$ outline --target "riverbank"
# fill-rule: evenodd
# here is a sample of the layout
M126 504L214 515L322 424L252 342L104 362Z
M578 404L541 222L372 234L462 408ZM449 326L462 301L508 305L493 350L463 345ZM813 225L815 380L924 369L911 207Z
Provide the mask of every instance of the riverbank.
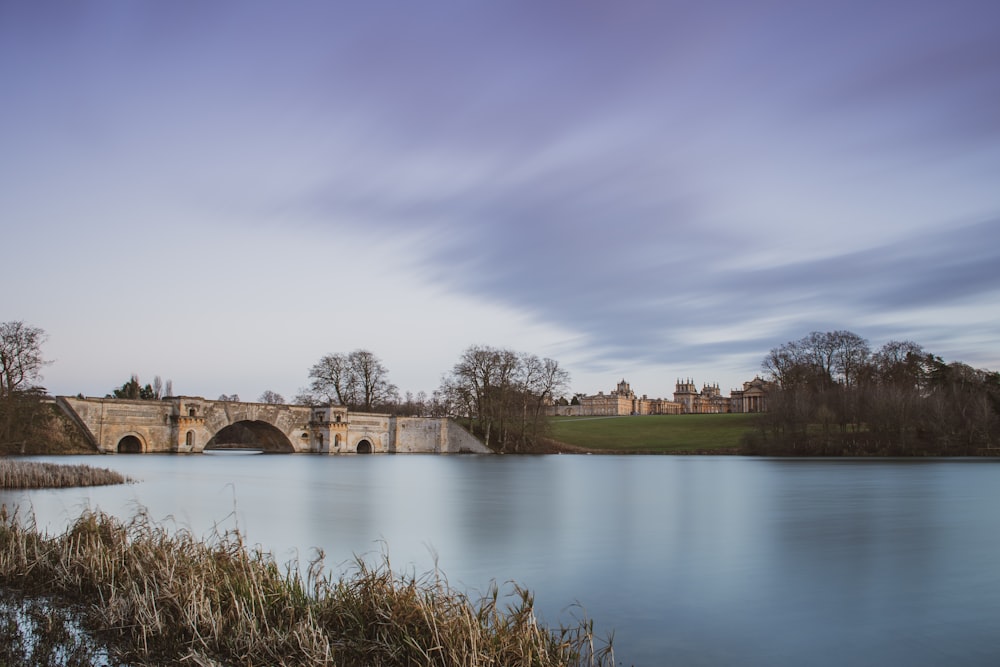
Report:
M0 587L35 602L34 608L66 610L87 636L85 650L109 655L111 664L171 663L265 665L466 665L599 666L615 664L611 649L596 650L591 624L549 629L535 621L533 594L514 585L506 593L493 586L480 600L472 600L450 587L444 575L435 571L420 577L394 573L386 556L377 567L358 559L351 574L332 579L320 555L302 571L297 567L280 568L270 554L247 548L239 531L229 531L206 542L183 530L171 532L141 513L126 523L101 513L85 513L62 534L51 538L4 508L0 510ZM31 623L10 623L11 614L4 614L8 640L0 655L16 656L21 651L24 664L33 664L24 646L59 653L48 644L63 642L67 651L80 649L73 631L45 639L44 648ZM31 619L31 605L23 618Z

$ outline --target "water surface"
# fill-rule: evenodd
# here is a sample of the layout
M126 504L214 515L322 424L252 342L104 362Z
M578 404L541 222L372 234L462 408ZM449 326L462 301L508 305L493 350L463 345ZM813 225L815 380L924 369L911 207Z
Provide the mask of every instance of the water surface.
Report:
M351 456L121 455L43 459L108 467L142 480L133 486L0 493L0 502L32 507L40 524L56 532L88 506L126 517L145 506L154 519L172 521L201 535L238 526L250 540L273 552L280 562L309 558L322 548L331 567L347 568L356 554L373 560L386 551L395 568L422 573L438 565L453 585L469 592L484 591L490 581L515 581L534 590L540 616L549 623L568 622L585 610L604 634L614 629L617 661L637 665L1000 665L1000 460L838 460L723 457L594 456L498 457L413 455Z

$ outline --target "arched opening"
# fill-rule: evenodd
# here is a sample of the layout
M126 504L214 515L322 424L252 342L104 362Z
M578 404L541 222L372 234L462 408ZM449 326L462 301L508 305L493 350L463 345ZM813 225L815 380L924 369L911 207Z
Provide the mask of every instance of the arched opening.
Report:
M192 449L194 445L194 431L187 431L185 439L185 443L188 450Z
M119 442L117 448L118 453L131 454L141 454L143 451L142 441L137 437L133 435L129 435L122 438Z
M258 451L266 453L291 453L295 451L290 441L281 430L269 423L257 420L253 421L243 420L230 425L222 429L206 443L204 451Z
M366 439L362 439L362 440L358 442L357 449L357 453L362 454L371 454L373 450L372 445L370 441Z

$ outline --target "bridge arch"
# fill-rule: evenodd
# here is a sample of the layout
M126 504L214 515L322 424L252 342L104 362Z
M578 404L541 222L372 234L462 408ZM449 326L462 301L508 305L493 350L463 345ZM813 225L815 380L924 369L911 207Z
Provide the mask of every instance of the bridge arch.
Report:
M266 453L291 453L296 451L287 435L274 425L266 421L245 419L237 421L222 428L206 443L204 450L259 449Z
M373 451L373 447L371 441L365 438L360 440L357 445L356 450L357 454L371 454Z
M134 433L130 433L123 436L118 442L116 449L117 453L130 454L140 454L146 452L146 446L141 437Z

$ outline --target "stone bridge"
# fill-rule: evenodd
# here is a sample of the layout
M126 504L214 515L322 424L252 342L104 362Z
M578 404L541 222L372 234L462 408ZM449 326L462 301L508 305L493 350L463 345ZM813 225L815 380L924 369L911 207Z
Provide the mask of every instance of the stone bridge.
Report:
M81 427L94 446L102 453L197 453L208 450L253 449L277 453L307 452L329 454L358 453L492 453L463 427L445 418L404 418L382 414L350 412L342 406L315 407L207 400L200 397L170 397L159 400L133 400L60 396L55 399L60 408Z

